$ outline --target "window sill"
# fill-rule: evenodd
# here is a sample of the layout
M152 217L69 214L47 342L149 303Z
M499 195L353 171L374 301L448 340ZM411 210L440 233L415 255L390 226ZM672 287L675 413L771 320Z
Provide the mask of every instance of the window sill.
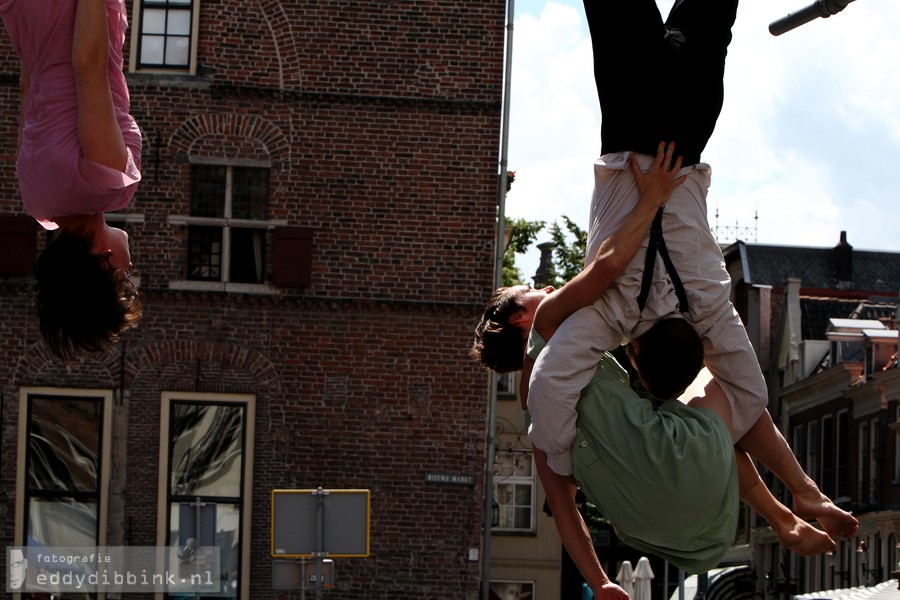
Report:
M524 537L536 537L538 532L531 530L510 530L506 529L500 530L493 528L491 530L491 535L495 536Z
M191 74L187 69L181 70L175 69L169 70L149 68L128 72L126 76L129 88L139 88L145 86L164 86L194 89L208 89L211 85L211 80L206 76Z
M268 229L286 225L288 221L280 220L261 220L245 219L210 217L196 217L185 215L168 215L168 225L189 225L212 226L220 227L227 226L245 228Z
M175 290L192 291L233 293L263 295L271 296L278 294L278 289L268 284L256 284L227 282L205 281L179 280L179 281L169 281L169 289Z

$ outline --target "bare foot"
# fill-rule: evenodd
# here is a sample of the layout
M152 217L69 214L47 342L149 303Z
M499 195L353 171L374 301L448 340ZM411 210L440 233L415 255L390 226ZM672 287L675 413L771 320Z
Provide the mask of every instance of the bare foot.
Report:
M775 527L775 531L782 546L802 556L814 556L833 552L836 548L836 544L828 534L820 530L794 515L792 524L785 524L779 527Z
M859 529L858 520L850 513L839 508L826 496L817 491L806 494L794 495L794 512L801 518L818 521L829 535L845 539L852 537Z

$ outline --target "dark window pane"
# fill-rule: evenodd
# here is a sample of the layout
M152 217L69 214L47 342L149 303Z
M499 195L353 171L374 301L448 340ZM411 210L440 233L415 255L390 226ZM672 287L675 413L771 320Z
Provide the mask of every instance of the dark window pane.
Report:
M171 446L171 494L178 496L216 496L239 497L241 493L243 430L243 405L223 405L172 403Z
M101 404L99 399L46 398L30 397L30 406L28 472L28 490L79 491L95 492L98 487L98 476L100 468Z
M849 443L850 435L850 429L849 412L844 412L838 413L837 440L839 445L836 458L837 462L837 471L836 475L837 489L836 494L837 498L844 498L849 496L849 481L850 475L849 471L850 451Z
M226 173L227 169L223 166L195 165L191 167L191 201L190 216L221 218L225 217Z
M97 500L76 501L70 498L43 499L30 498L27 509L28 513L27 532L28 545L49 546L94 546L97 540Z
M239 587L240 557L240 537L241 507L240 503L231 503L219 501L215 503L216 522L215 529L215 545L219 547L221 560L221 591L214 598L236 598ZM179 520L180 502L171 502L169 508L170 519L169 536L169 545L179 544L181 539L195 536L187 532L179 532ZM209 598L212 596L201 596L201 598ZM169 598L177 598L170 595ZM195 598L191 595L190 600Z
M211 281L220 281L222 275L221 271L222 263L222 229L217 227L189 226L189 235L188 279L192 280Z
M266 220L267 216L269 169L233 167L232 177L233 175L232 217L240 219Z
M231 232L231 247L230 280L237 283L263 283L263 276L265 241L265 230L259 229L249 229L233 228Z

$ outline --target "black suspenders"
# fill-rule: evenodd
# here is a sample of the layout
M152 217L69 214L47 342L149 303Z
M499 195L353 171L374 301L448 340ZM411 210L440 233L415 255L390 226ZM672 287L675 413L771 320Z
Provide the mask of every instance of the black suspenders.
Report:
M666 270L670 277L680 304L680 312L688 312L689 308L688 301L683 284L668 253L662 231L662 225L663 207L660 207L651 226L640 293L637 299L641 312L646 304L650 289L656 257L658 253L663 262Z

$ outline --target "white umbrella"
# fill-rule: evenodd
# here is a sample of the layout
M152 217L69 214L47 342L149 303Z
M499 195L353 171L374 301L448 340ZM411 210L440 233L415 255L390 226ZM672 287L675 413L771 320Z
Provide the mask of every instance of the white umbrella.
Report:
M622 564L615 578L616 581L622 589L630 595L630 596L634 594L634 575L633 568L630 562L626 560Z
M634 593L631 600L651 600L651 580L654 576L648 557L641 557L634 572L635 586Z

